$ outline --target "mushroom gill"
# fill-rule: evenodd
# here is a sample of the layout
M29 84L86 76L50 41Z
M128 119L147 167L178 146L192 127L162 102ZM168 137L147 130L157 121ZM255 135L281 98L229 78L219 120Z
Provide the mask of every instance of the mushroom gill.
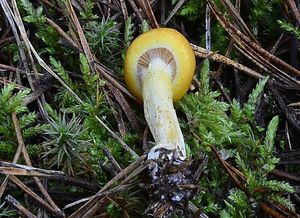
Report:
M140 87L142 85L142 81L145 73L147 73L149 66L150 62L153 60L157 59L161 59L164 63L170 67L172 74L171 76L172 80L175 78L176 72L176 60L174 56L170 50L166 48L161 47L157 48L151 49L145 52L139 59L137 65L137 75Z

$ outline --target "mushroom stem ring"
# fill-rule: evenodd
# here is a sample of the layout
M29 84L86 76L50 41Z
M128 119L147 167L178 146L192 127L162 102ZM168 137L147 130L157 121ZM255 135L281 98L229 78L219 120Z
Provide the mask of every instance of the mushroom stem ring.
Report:
M173 29L165 28L157 28L142 34L132 42L126 55L124 68L125 78L128 88L137 98L143 101L145 118L155 141L155 145L150 151L148 155L148 159L158 160L159 159L166 159L181 162L186 159L186 151L184 139L180 127L173 104L184 96L190 85L195 69L195 58L194 53L186 38L177 31Z

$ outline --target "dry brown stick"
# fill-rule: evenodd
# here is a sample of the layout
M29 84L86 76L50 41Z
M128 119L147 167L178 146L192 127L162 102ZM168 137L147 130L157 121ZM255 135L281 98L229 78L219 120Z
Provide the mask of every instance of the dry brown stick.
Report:
M37 88L23 99L24 106L25 105L27 105L36 100L41 94L46 92L52 85L54 83L52 83L54 79L53 78L50 74L47 74L47 76L45 76L41 79L38 82Z
M175 14L183 4L186 0L179 0L172 10L167 18L163 21L163 25L165 26Z
M269 74L273 73L269 70L270 66L268 69L265 65L264 67L264 63L262 63L261 56L258 56L260 55L254 53L254 55L252 52L248 52L246 49L242 49L242 48L236 45L235 44L235 48L250 61L256 65L259 69Z
M106 125L98 116L95 116L96 120L106 129L113 138L117 140L120 145L122 145L123 148L131 154L134 158L138 158L139 157L136 153L136 152L131 149L121 138Z
M219 22L223 27L229 34L238 44L242 44L246 45L250 47L255 51L266 59L268 59L272 61L282 69L287 70L291 73L295 75L300 76L300 71L283 61L267 51L257 44L235 27L234 26L234 25L227 21L225 17L219 11L211 0L208 0L211 9L214 14Z
M122 170L121 166L120 166L111 153L105 146L103 149L102 148L104 154L108 159L117 171L117 172L121 172Z
M27 72L23 70L18 68L3 64L0 64L0 71L7 71L18 72L22 74L29 75L26 73Z
M122 138L126 135L127 131L124 120L123 121L122 111L112 100L109 95L105 95L106 100L108 103L110 107L114 117L117 123L118 129L120 134Z
M201 162L197 167L198 168L195 172L193 176L194 180L197 181L198 181L200 177L205 171L206 167L208 163L208 155L203 154L200 158Z
M51 176L48 180L53 180L61 182L59 183L64 183L70 185L70 184L76 186L80 187L84 189L87 189L91 191L95 191L99 190L99 186L94 183L90 183L90 182L73 177L66 175L53 175L55 176Z
M299 26L300 24L300 16L299 9L298 9L296 4L295 1L296 0L288 0L286 1L292 12L298 23Z
M223 85L220 81L217 75L218 75L218 72L215 72L212 74L217 76L213 76L213 77L215 81L219 87L220 90L222 94L225 98L225 99L230 105L232 102L232 101L228 94L225 90L224 86Z
M239 63L235 62L232 60L222 55L212 52L200 47L193 44L191 44L196 56L204 58L208 58L212 60L217 62L224 63L224 64L235 68L255 78L264 78L264 76L253 70Z
M97 198L104 197L104 196L107 197L110 195L115 193L124 191L132 188L136 186L136 184L129 184L125 185L120 185L116 187L112 188L111 189L97 195ZM100 205L99 202L101 202L101 200L98 200L89 210L79 215L78 217L85 218L95 217L94 216L94 215L97 211L98 210Z
M125 0L119 0L120 2L121 8L125 22L128 18L128 13L126 5Z
M139 22L141 23L143 22L143 18L137 6L134 1L135 0L128 0L129 3L132 9L136 15Z
M56 213L55 209L51 206L48 203L35 193L27 186L19 180L16 176L12 175L10 176L10 180L14 183L25 192L37 201L42 205L48 210L54 213Z
M46 176L60 175L64 175L64 173L60 171L51 170L47 170L39 168L28 166L20 164L6 162L4 161L0 161L0 173L7 174L19 175L34 176L35 174L41 176L45 177Z
M87 218L94 217L95 213L100 209L101 204L104 204L100 201L98 201L90 208L89 212L88 210L85 214L83 214L82 218Z
M0 173L6 175L14 175L31 176L44 177L51 176L43 173L42 173L34 171L22 169L11 167L0 167Z
M235 183L238 187L240 189L248 195L249 194L246 188L241 182L239 179L239 178L232 170L227 164L227 162L222 159L217 150L214 146L210 146L212 149L213 153L217 160L219 162L226 172L227 173L228 173L230 177Z
M7 37L9 38L1 39L0 40L0 48L4 47L5 45L9 43L14 42L14 37Z
M144 161L146 157L146 155L143 155L131 164L128 166L118 174L111 180L99 191L95 195L90 197L87 202L71 215L70 214L69 218L77 218L79 214L82 214L89 210L94 204L97 200L98 199L97 196L98 195L102 193L112 186L114 184L124 177L125 177L138 167ZM81 202L77 201L65 206L64 208L68 208L72 206L74 206Z
M124 120L123 112L121 108L117 106L116 111L117 109L118 119L117 117L118 121L117 120L118 124L118 128L120 126L119 130L121 129L120 133L121 137L122 138L123 138L127 135L128 131L128 129Z
M17 163L18 160L22 152L22 148L23 144L21 143L19 143L13 159L13 163ZM7 175L1 185L0 190L0 198L1 198L4 192L7 185L9 179L9 175ZM15 112L12 113L15 114Z
M294 211L292 211L286 207L277 202L273 200L269 200L268 203L273 207L274 207L285 215L285 217L289 217L300 218L300 215L298 214Z
M96 61L96 67L98 71L103 77L103 78L109 82L114 86L124 93L132 99L137 102L139 102L139 100L135 97L122 85L118 82L117 83L116 79L111 76L107 69L106 69L100 64Z
M22 135L21 130L18 119L15 113L13 113L12 116L12 118L16 134L18 142L21 146L22 150L22 153L24 157L25 161L28 166L32 167L32 164L30 158L26 149L24 141ZM54 210L57 215L62 216L63 214L63 212L59 209L50 196L47 192L39 179L40 178L34 177L34 179L37 185L44 196Z
M279 218L285 218L287 217L279 213L264 203L260 203L259 207L260 205L260 208L267 214L272 216L270 217Z
M291 180L296 182L300 182L300 176L299 176L292 174L289 173L282 170L274 169L275 170L271 171L271 174L278 176L285 179Z
M135 186L138 184L124 184L126 185L121 185L111 188L108 190L102 192L98 192L98 193L94 195L89 197L83 198L77 201L72 203L65 206L64 209L67 209L77 205L86 202L90 204L84 208L86 209L83 210L79 208L76 212L75 210L76 215L73 217L80 217L88 211L89 211L92 206L97 202L98 202L100 197L106 196L106 195L115 193ZM72 215L68 217L68 218L72 217L74 213ZM91 203L87 202L90 201Z
M225 53L225 57L229 57L230 54L232 50L234 42L234 39L231 38L229 42L229 44ZM221 63L216 73L216 77L219 77L220 76L223 69L224 64L222 63ZM242 0L237 0L236 3L235 7L237 11L237 13L240 13L240 1Z
M278 48L279 45L284 35L284 33L282 33L274 45L270 51L270 53L274 54Z
M235 21L234 23L237 24L244 34L248 36L250 38L256 43L258 43L256 39L251 32L241 17L238 10L235 8L231 1L227 0L221 0L222 4L224 5L227 10L227 11Z
M39 0L42 2L46 5L52 8L58 12L61 13L63 13L63 10L55 6L55 4L52 4L50 0L50 2L47 0Z
M7 195L5 198L6 202L16 208L27 217L30 218L37 218L37 216L36 216L32 213L26 208L18 202L15 198L10 195Z
M128 176L119 184L124 184L131 180L132 179L139 174L149 166L150 162L146 162L148 163L143 163L137 168Z
M130 122L130 123L135 130L137 130L137 132L140 132L140 127L139 127L137 119L135 114L132 110L127 101L123 95L120 90L109 84L108 85L108 86L111 91L111 92L114 96L116 100L119 104L123 110L125 112L126 116Z
M271 82L269 85L269 86L280 108L287 120L293 127L299 131L300 131L300 121L297 117L298 115L292 110L294 109L289 108L284 101L283 97L282 96L276 88L275 89Z
M102 192L106 190L111 187L114 183L120 180L121 178L126 177L134 170L145 160L146 156L147 155L144 155L140 157L128 166L118 174L111 180L107 183L106 184L99 192Z
M14 13L14 20L19 28L22 38L24 39L24 37L27 38L27 34L26 32L18 9L17 4L15 0L12 1L12 6ZM48 120L49 118L48 112L45 110L44 106L46 103L45 97L43 93L42 93L39 99L37 99L38 106L41 113L44 119ZM38 79L39 79L39 74L34 61L29 45L25 43L26 49L27 47L27 52L35 78ZM32 88L33 92L35 90L35 86L33 84ZM29 78L28 76L28 80L31 80L30 76Z
M4 78L0 77L0 83L5 84L3 85L12 84L14 85L16 89L23 90L28 90L28 88L17 84Z
M165 20L166 8L166 0L162 0L161 2L160 0L160 23L162 23L163 24Z
M148 18L150 22L152 28L158 28L159 26L159 25L155 17L149 1L150 0L146 0L140 1L141 0L136 0L137 4L141 7L145 14Z
M289 75L283 70L282 70L269 61L267 59L247 45L245 44L240 44L239 47L236 44L235 46L241 53L242 54L251 61L262 70L263 70L269 74L272 74L273 76L278 78L279 77L285 80L289 81L299 87L300 85L300 81Z
M88 62L92 73L95 73L94 60L94 58L88 45L88 43L78 18L74 10L71 2L69 1L71 0L66 0L65 3L72 21L76 28L81 44L82 47Z
M71 46L75 48L81 52L82 51L79 45L74 42L72 38L67 35L61 28L60 26L55 23L55 22L50 19L46 17L46 20L49 25L56 30L59 35L68 42Z

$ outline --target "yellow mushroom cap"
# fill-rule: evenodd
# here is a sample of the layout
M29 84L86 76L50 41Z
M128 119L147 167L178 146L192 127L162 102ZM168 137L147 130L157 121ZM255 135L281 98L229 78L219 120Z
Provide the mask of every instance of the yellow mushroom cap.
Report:
M175 102L181 99L187 91L190 85L195 69L195 55L188 41L182 34L175 30L170 28L156 28L142 34L133 41L128 50L125 58L124 71L126 83L130 92L135 96L142 101L142 80L144 75L147 71L150 61L156 58L160 58L171 68L172 74L172 83L173 101Z

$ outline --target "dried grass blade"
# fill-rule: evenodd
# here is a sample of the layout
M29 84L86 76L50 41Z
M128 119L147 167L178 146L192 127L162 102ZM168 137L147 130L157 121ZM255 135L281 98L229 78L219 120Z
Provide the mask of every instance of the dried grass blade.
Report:
M270 215L275 218L284 218L287 217L283 215L278 212L270 207L264 203L262 203L261 202L260 207L265 213Z
M78 18L74 10L71 2L69 1L71 0L66 0L65 3L72 21L76 28L81 44L82 47L89 64L90 68L93 73L95 73L94 58L92 54L85 36L83 30L81 26Z
M295 76L300 76L300 71L283 61L267 51L260 46L254 42L248 37L245 35L232 24L228 21L226 19L216 7L212 1L208 0L212 11L216 17L219 22L228 33L237 43L243 47L247 46L251 48L256 52L262 56L266 61L267 62L269 60L276 64L278 68L282 69L284 71L288 71ZM296 85L300 86L298 83Z
M125 22L128 18L128 13L126 5L125 0L119 0L120 2L121 8Z
M22 135L21 130L18 119L15 113L13 113L12 116L12 118L16 134L17 138L19 144L21 144L22 152L24 158L26 163L29 167L32 167L32 164L30 158L26 149L24 141ZM55 213L59 216L62 216L63 214L63 213L58 207L48 193L42 184L39 178L38 177L34 177L35 182L46 199L50 204L53 208Z
M248 192L246 188L239 179L238 177L231 169L228 165L226 161L224 161L218 153L218 152L214 146L211 146L213 153L221 165L224 169L229 175L233 180L238 187L247 194L248 194Z
M159 26L159 25L155 17L151 6L149 0L145 0L141 1L140 0L136 0L137 4L141 7L145 14L148 19L149 19L151 27L154 28L158 28Z
M122 85L112 76L108 69L101 65L101 64L96 62L96 67L99 72L100 72L104 79L111 83L111 84L124 93L132 99L137 102L139 102L139 100L135 97Z
M236 49L240 51L241 53L242 54L251 61L262 70L267 73L270 74L271 74L275 77L279 77L285 80L297 85L298 86L300 86L300 81L299 81L293 77L284 72L285 71L280 69L272 63L268 61L260 54L255 51L250 47L246 45L240 45L240 47L239 47L236 45L235 44Z
M12 175L10 176L10 180L14 183L25 192L37 201L39 202L39 204L43 205L45 208L53 213L57 213L53 207L52 207L45 201L39 196L35 193L27 186L19 180L16 176Z
M143 18L140 12L140 11L134 1L135 0L128 0L129 3L132 9L136 15L138 20L139 20L140 24L141 23L143 22Z
M172 10L169 15L163 23L164 27L166 25L175 14L180 8L186 0L179 0Z
M49 176L53 176L64 175L64 173L60 171L51 170L47 170L39 168L33 167L28 166L14 163L10 163L2 161L0 161L0 173L7 174L19 175L32 176L40 176L44 177Z
M108 85L108 86L115 98L125 113L132 126L135 130L140 131L140 128L138 124L137 119L134 112L132 110L128 103L123 95L120 90L109 84Z
M79 45L75 43L73 39L63 31L59 25L58 25L52 20L46 17L46 22L57 31L58 34L69 43L71 47L76 49L77 51L81 52L82 50Z
M133 171L140 166L141 163L145 160L146 156L147 155L144 155L140 157L137 160L132 163L119 173L111 180L99 191L94 195L88 198L84 199L84 201L80 200L72 203L65 206L64 209L71 207L83 202L88 201L77 210L71 215L70 214L69 218L75 218L79 217L80 214L84 214L87 211L94 205L98 198L96 197L105 191L121 179L125 177L131 173Z
M131 153L131 154L134 158L138 158L139 156L135 153L136 152L132 150L121 138L108 127L98 116L95 116L96 120L109 132L112 137L116 139L119 143L120 144L122 145L124 149L130 153Z
M112 194L120 192L125 191L132 188L136 186L136 184L127 184L125 185L121 185L113 188L98 195L97 194L98 199L100 197L106 196L107 197ZM85 218L95 217L94 216L94 214L101 208L99 208L101 200L98 200L88 211L82 214L80 214L80 217Z
M243 33L253 40L256 43L258 43L256 39L251 32L241 17L239 13L232 3L231 1L227 0L221 0L222 4L224 5L227 10L228 13L234 18L235 22L235 24L237 24Z
M292 11L292 12L298 23L300 26L300 16L299 9L298 9L296 4L295 1L296 0L288 0L286 1L288 5Z
M18 147L16 151L14 156L13 161L14 164L17 163L18 160L22 152L23 147L22 149L22 147L25 145L22 143L18 143ZM4 192L6 187L9 180L9 175L7 175L3 181L0 188L0 198L1 198ZM15 115L15 112L14 113Z
M243 65L232 60L231 59L224 56L207 50L201 47L191 44L196 56L204 58L208 58L214 61L222 63L226 65L231 66L241 71L242 72L246 73L246 74L258 79L263 78L264 78L264 76L253 70Z
M20 203L13 197L11 195L7 195L5 198L6 202L16 208L23 214L27 217L30 218L37 218L37 216L32 213Z

